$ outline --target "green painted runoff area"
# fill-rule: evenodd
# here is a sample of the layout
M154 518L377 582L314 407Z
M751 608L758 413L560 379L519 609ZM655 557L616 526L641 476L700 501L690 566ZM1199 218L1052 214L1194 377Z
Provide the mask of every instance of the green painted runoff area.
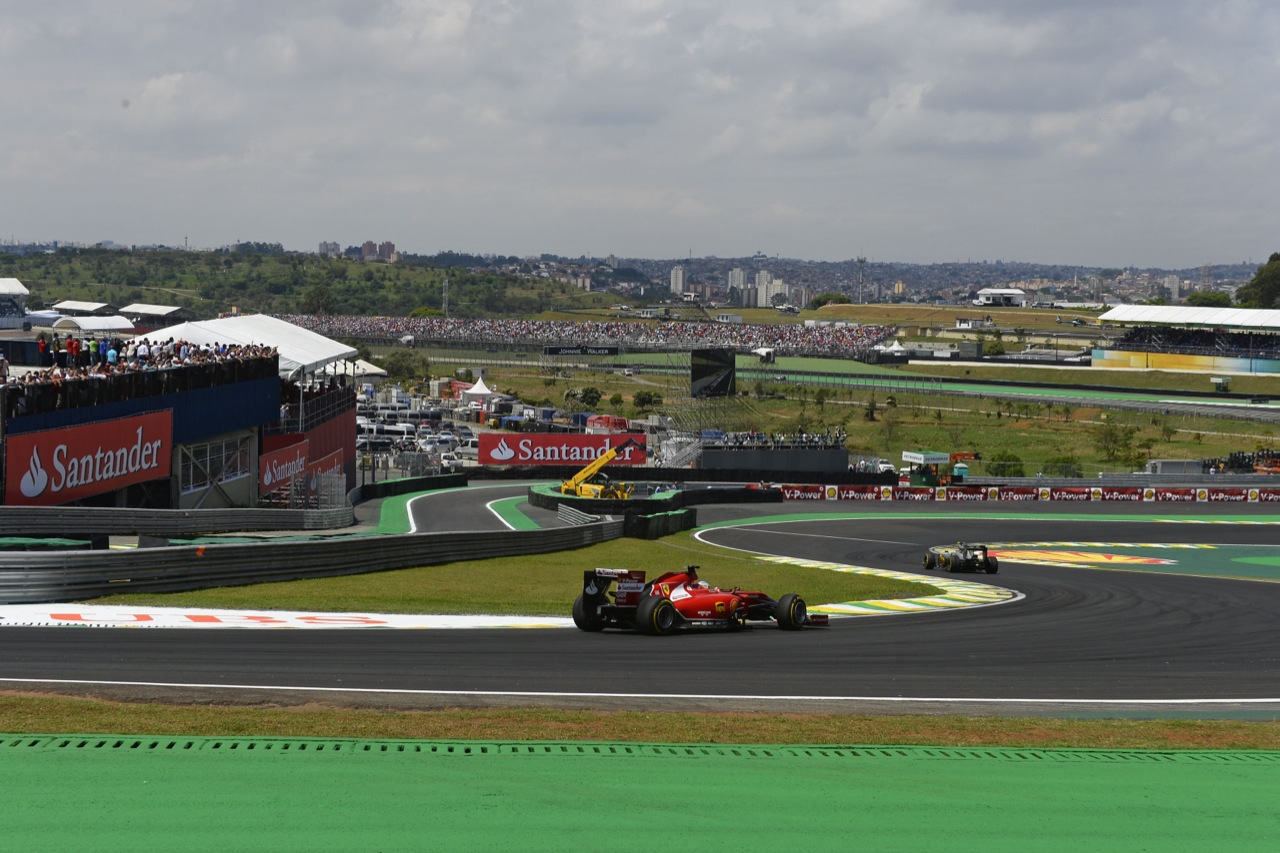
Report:
M1275 849L1279 832L1273 792L1280 787L1280 752L1121 752L1084 750L529 743L0 735L0 807L4 849L255 850L681 850L791 848L802 842L829 849L1010 851Z

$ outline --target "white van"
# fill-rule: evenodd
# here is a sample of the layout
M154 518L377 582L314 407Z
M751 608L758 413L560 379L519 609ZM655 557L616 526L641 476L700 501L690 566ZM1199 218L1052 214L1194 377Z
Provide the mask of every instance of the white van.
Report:
M478 438L473 437L464 439L462 441L456 449L456 453L460 456L466 458L478 458L480 442Z

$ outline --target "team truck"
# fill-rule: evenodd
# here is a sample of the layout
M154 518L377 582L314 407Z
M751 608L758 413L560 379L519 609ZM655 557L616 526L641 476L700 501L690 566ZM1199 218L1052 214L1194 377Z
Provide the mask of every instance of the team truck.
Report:
M602 469L629 448L643 448L638 442L629 438L620 444L607 450L579 471L571 478L562 482L560 494L586 498L619 499L630 499L635 485L629 483L612 481Z

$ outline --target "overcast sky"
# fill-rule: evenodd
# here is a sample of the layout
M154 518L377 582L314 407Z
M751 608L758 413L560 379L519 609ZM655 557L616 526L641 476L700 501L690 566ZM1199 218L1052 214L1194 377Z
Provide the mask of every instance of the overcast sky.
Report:
M251 239L314 252L319 242L394 241L402 251L649 257L776 255L803 259L932 262L995 259L1088 265L1180 267L1264 259L1280 247L1280 9L1275 0L580 0L426 0L325 2L321 0L6 0L0 8L0 238L210 246Z

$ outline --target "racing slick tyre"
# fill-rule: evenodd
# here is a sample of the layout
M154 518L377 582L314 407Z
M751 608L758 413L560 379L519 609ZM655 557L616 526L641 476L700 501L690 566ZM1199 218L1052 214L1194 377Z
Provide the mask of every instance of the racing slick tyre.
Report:
M949 573L955 571L954 559L949 555L945 554L940 554L938 557L938 566Z
M807 606L803 599L795 594L786 594L781 597L776 608L775 617L778 627L784 630L797 630L803 627L807 619Z
M592 632L602 631L605 626L605 620L596 612L588 613L583 596L579 595L574 601L572 612L574 624L583 631Z
M937 567L937 556L931 552L927 552L923 561L923 568L927 571L932 570Z
M988 556L987 561L986 572L990 574L994 574L998 572L998 561L996 557L992 557Z
M675 630L679 616L673 603L668 598L655 596L648 596L641 599L636 612L636 625L640 633L652 636L661 636L669 634Z

